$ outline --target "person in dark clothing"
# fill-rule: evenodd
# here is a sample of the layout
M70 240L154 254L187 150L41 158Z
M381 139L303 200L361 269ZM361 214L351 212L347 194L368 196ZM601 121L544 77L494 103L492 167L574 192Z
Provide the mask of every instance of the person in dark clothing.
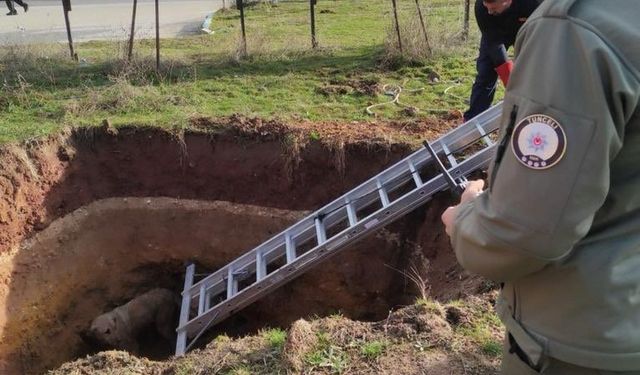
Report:
M493 100L498 76L506 86L513 64L508 57L506 50L514 44L516 36L520 28L543 0L476 0L475 7L475 15L481 34L479 53L476 63L477 75L473 85L470 100L470 108L464 113L464 120L467 121L489 108Z
M5 0L8 10L9 8L9 13L5 14L9 16L10 16L18 14L13 4L13 2L23 7L25 13L27 12L29 7L27 3L26 3L21 0Z

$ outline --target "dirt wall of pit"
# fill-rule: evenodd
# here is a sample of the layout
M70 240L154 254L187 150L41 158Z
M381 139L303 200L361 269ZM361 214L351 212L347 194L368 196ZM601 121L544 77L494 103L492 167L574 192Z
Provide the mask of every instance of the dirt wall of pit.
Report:
M213 270L291 224L306 211L317 209L411 152L407 145L356 143L334 148L315 141L301 147L287 138L269 137L252 138L239 134L190 133L179 136L155 129L122 129L118 132L87 128L0 149L0 274L2 306L0 313L0 368L2 373L39 373L87 351L77 335L95 315L154 286L173 287L180 284L185 260L195 260ZM310 314L326 314L341 311L357 319L381 319L390 306L410 302L415 293L410 281L400 275L412 263L429 263L423 274L430 281L432 296L449 299L476 289L478 282L459 271L439 222L439 213L448 203L446 199L436 199L431 205L404 218L242 312L225 326L228 331L245 332L263 325L280 326Z

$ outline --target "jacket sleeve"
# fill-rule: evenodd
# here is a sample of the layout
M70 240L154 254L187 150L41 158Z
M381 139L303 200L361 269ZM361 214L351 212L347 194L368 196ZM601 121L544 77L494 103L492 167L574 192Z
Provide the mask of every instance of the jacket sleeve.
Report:
M587 28L568 19L556 18L531 19L522 29L516 43L517 61L505 99L502 126L504 130L510 112L517 107L516 125L529 115L543 115L556 120L564 132L566 140L563 153L556 165L546 169L534 169L522 163L517 157L511 139L500 164L492 167L490 173L491 188L473 201L458 207L452 235L452 243L458 260L466 269L497 281L512 281L569 257L574 247L589 231L595 214L605 201L609 188L610 163L622 147L625 126L635 111L638 101L638 79L598 35Z

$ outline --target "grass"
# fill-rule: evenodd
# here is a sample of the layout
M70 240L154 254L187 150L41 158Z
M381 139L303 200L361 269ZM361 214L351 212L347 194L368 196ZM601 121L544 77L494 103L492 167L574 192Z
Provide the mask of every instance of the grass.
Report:
M499 337L503 330L503 326L497 315L494 312L492 308L488 308L471 304L466 304L461 301L452 301L447 305L470 309L470 313L473 318L469 324L461 324L454 328L456 334L480 349L482 353L491 357L499 357L502 352L502 343L495 336ZM454 343L454 348L461 343Z
M250 375L254 373L249 366L244 365L240 365L240 366L234 368L227 372L226 373L226 374L231 375Z
M342 374L348 369L350 361L348 353L341 347L332 343L328 334L320 332L317 335L318 340L314 350L307 354L304 361L311 367L311 372L314 369L322 369L332 374Z
M481 347L482 352L487 355L493 357L499 357L502 353L503 347L502 343L492 339L489 339L482 344Z
M374 360L383 354L386 347L388 343L378 340L373 341L364 343L361 349L361 354L366 358L370 360Z
M263 336L267 341L270 347L277 351L281 351L286 342L287 336L287 332L279 328L274 328L263 331Z
M311 50L308 21L308 2L282 0L276 7L264 2L246 9L249 57L238 59L239 18L237 10L229 10L215 14L212 25L213 34L162 40L162 67L158 75L154 70L153 40L140 40L135 45L136 57L130 65L123 60L126 44L122 42L89 42L76 45L81 63L70 62L64 45L27 46L4 48L0 55L0 144L49 134L65 126L95 126L107 117L114 126L131 125L150 125L168 128L186 128L194 116L218 117L236 114L294 121L360 121L373 119L365 111L366 106L390 100L382 88L387 84L400 85L407 89L423 89L414 93L405 92L400 100L407 105L421 109L417 117L434 116L444 111L465 109L473 75L477 31L468 43L458 40L461 14L460 2L440 0L424 4L435 54L425 57L420 46L421 35L410 29L404 31L405 53L402 58L394 48L390 2L385 0L328 0L317 3L318 50ZM375 109L378 120L400 120L415 118L396 106L383 106ZM401 25L406 29L415 26L415 3L400 2ZM368 94L358 88L365 81L379 88Z

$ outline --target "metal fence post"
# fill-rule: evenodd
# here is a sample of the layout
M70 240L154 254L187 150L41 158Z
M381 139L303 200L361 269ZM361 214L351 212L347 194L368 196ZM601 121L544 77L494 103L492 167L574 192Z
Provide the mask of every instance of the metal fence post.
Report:
M137 0L133 0L133 6L132 19L130 36L128 54L128 61L131 61L133 48L135 31L136 14L137 10Z
M159 23L159 0L155 0L155 13L156 35L156 71L159 72L160 70L160 44Z
M469 29L470 9L470 0L465 0L464 20L463 29L463 40L467 40L469 36Z
M417 8L418 14L423 32L425 40L428 53L431 56L432 52L429 41L428 35L424 21L421 9L419 4L419 0L415 0Z
M247 57L247 48L246 35L245 26L244 9L244 5L243 0L237 0L236 4L239 9L240 13L241 23L242 41L241 52L243 57Z
M315 8L317 1L318 0L310 0L310 14L311 28L312 44L312 48L315 49L319 46L318 45L316 34L315 15Z
M63 9L66 27L67 33L70 52L71 57L74 61L78 61L78 57L74 50L71 29L70 25L69 14L68 14L71 10L71 0L62 0Z
M396 4L396 0L392 0L393 12L394 13L395 25L398 40L398 44L401 55L403 52L401 37L399 26L397 10Z

